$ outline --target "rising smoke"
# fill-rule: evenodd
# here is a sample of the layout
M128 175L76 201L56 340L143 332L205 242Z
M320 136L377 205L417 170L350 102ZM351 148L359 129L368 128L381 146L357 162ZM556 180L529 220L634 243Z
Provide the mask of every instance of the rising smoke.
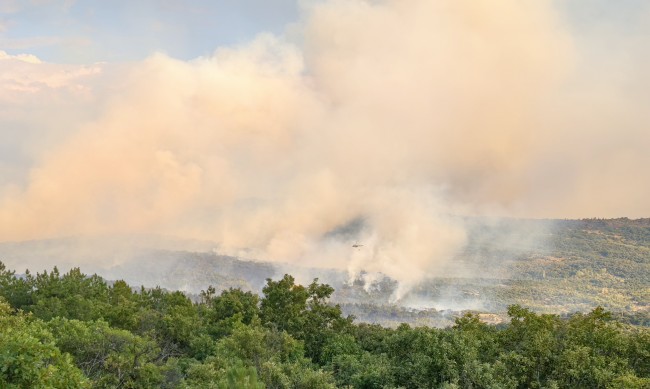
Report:
M588 66L590 58L551 2L427 0L362 2L333 0L305 6L304 19L282 38L264 33L246 45L218 49L212 56L184 62L159 54L120 69L117 81L110 64L98 64L92 71L54 85L10 79L15 73L5 72L2 86L41 104L34 96L62 93L74 96L79 105L98 112L92 120L72 108L64 122L77 124L72 129L41 121L58 135L34 150L30 172L0 188L0 239L7 240L120 233L154 233L213 240L221 252L269 260L383 273L398 280L404 289L443 270L467 242L461 215L498 215L540 217L639 216L648 213L649 181L642 167L650 166L648 116L642 116L650 88L624 88L631 79L648 86L641 66L623 79L603 79ZM38 64L5 55L0 60L35 68ZM332 233L358 221L362 221L348 234ZM97 82L108 73L117 84ZM27 102L12 101L5 104L31 108ZM34 86L35 90L14 90L17 85ZM350 248L357 241L364 247Z

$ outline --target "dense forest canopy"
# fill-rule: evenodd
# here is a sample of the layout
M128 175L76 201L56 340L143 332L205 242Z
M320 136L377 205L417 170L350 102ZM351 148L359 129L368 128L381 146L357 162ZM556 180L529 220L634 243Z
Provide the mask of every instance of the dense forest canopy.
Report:
M56 268L48 272L18 276L0 262L0 386L22 388L54 387L133 388L329 388L337 387L380 388L650 388L650 329L620 323L602 308L565 318L552 314L539 314L516 304L508 308L509 323L493 326L482 322L477 314L469 313L457 318L453 327L441 329L403 325L393 329L355 322L353 317L344 317L339 306L328 302L335 289L316 280L306 286L298 285L290 274L278 280L267 280L262 296L239 289L218 290L209 286L195 303L181 292L161 289L135 289L123 281L108 282L97 275L87 276L76 268L62 275Z

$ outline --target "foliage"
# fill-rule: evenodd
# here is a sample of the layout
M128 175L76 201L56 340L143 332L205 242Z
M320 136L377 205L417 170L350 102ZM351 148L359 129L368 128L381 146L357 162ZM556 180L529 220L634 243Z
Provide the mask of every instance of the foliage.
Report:
M441 329L403 324L393 329L371 324L354 324L351 317L344 317L339 306L328 302L335 289L316 280L307 286L298 285L289 274L276 281L268 279L262 297L237 289L228 289L217 295L215 288L208 288L195 303L180 292L171 292L160 288L135 290L122 280L110 284L97 276L86 276L76 269L62 275L58 270L20 277L0 265L0 387L194 388L440 388L644 388L650 386L650 329L619 322L616 316L599 307L586 314L562 315L542 313L517 305L508 307L509 322L498 326L485 324L478 314L468 313L456 318L452 326Z
M62 353L56 346L54 336L48 331L46 326L42 321L20 313L13 313L8 304L0 299L0 387L15 388L80 388L89 387L89 383L78 368L74 365L69 355Z

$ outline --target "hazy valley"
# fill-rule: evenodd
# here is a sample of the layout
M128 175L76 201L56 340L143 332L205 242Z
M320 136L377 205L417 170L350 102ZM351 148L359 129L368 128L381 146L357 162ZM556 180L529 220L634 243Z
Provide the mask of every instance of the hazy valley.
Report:
M49 269L56 264L62 272L78 265L84 273L95 273L109 280L124 280L131 285L179 290L195 297L212 285L217 291L234 288L260 293L268 278L279 279L286 272L305 285L315 278L336 288L331 301L340 304L345 313L354 315L358 321L394 326L404 322L419 325L447 326L464 311L480 312L485 320L492 323L502 322L508 305L519 304L541 313L560 313L587 312L599 305L636 324L650 325L650 219L528 220L505 219L496 221L471 220L467 244L463 251L441 270L441 275L412 286L400 299L394 298L400 283L386 276L363 271L353 274L343 269L313 268L220 255L216 243L201 241L187 241L155 236L123 236L89 239L75 238L0 244L0 260L20 273L27 268L33 272Z

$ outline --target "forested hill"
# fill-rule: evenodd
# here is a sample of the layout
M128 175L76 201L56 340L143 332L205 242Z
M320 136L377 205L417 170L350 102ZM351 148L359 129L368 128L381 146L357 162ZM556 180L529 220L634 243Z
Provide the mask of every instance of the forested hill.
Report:
M0 260L22 273L27 267L41 271L55 264L64 264L59 268L67 270L78 264L91 273L95 272L110 280L121 279L135 285L156 286L196 294L212 285L218 290L234 287L260 294L267 278L277 278L286 273L295 274L303 284L316 277L336 288L332 301L340 303L346 314L353 314L363 321L395 326L402 322L440 327L453 324L454 318L467 310L478 311L494 322L507 319L506 311L509 305L520 304L540 313L569 314L578 311L587 313L599 305L632 323L650 325L650 219L622 219L553 220L494 220L466 219L468 241L466 247L434 278L427 279L398 300L393 299L397 281L380 275L367 276L363 273L352 277L344 270L299 267L294 264L270 263L220 255L217 243L198 241L185 242L162 237L136 236L105 239L70 239L26 242L0 243Z
M619 323L601 308L564 318L551 314L537 314L516 304L508 308L508 323L497 326L486 325L476 314L468 313L456 319L453 326L443 329L402 325L394 329L357 323L328 301L335 289L316 281L306 286L298 285L289 274L277 280L267 280L261 295L236 289L220 291L208 287L194 303L185 294L156 288L135 290L124 281L108 283L99 276L85 276L78 268L61 275L58 270L33 274L29 272L20 277L0 263L0 387L19 388L460 388L650 388L650 329Z

